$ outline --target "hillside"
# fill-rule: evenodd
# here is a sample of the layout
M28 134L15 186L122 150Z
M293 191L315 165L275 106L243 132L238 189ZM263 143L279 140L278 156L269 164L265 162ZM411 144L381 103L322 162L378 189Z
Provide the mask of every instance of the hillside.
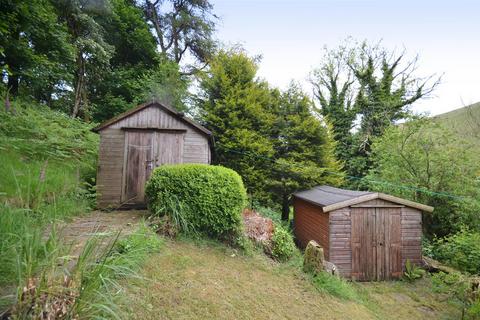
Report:
M445 113L438 115L432 118L442 124L451 129L461 138L476 145L480 150L480 102L479 102Z
M309 276L301 271L302 257L297 256L288 263L275 263L260 252L255 252L250 255L243 255L236 250L212 241L185 239L170 240L166 239L159 253L150 255L141 271L140 277L126 279L124 285L126 297L123 307L126 311L129 319L383 319L460 319L460 310L454 301L448 301L445 296L433 292L430 276L412 283L405 281L360 283L350 283L327 277L317 284L309 280Z

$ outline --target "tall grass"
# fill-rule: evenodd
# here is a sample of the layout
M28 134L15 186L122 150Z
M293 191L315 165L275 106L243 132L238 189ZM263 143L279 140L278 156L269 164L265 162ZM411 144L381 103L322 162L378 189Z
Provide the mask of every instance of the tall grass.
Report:
M57 238L55 224L72 216L89 211L92 203L83 185L95 175L96 152L98 137L90 131L91 126L37 104L31 105L23 101L13 101L15 113L0 110L0 299L0 316L5 308L23 295L23 288L31 286L37 287L41 284L32 284L33 278L40 281L51 278L44 275L53 270L59 259L66 252Z

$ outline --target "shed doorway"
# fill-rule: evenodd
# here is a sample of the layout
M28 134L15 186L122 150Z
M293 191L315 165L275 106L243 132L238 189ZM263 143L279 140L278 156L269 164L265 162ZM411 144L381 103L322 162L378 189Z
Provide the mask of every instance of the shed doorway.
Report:
M149 178L154 168L164 164L168 164L181 163L183 158L183 132L151 130L140 130L130 129L125 131L125 142L124 165L122 202L128 204L145 204L145 185Z
M352 207L351 214L351 235L352 257L352 278L359 281L384 280L402 277L401 229L401 208L390 208Z

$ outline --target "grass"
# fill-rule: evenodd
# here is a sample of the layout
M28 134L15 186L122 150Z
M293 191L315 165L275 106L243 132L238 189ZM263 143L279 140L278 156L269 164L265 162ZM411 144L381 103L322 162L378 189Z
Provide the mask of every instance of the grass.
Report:
M458 319L460 312L459 307L446 301L444 296L433 293L429 277L410 284L402 281L371 283L351 283L325 275L313 278L301 272L301 256L296 257L287 263L277 263L259 253L244 255L234 249L207 241L182 239L167 241L161 253L151 256L146 262L140 273L145 280L132 279L124 282L128 299L123 308L130 319L255 319L387 319Z
M439 122L451 129L460 137L458 138L464 139L475 146L480 151L480 102L461 108L442 114L433 117L434 120Z
M101 242L103 236L92 237L87 243L74 269L71 274L73 279L77 279L78 296L71 310L71 315L86 319L113 319L127 318L119 307L124 299L124 290L120 283L122 279L139 278L137 271L148 255L159 251L162 246L162 240L147 227L143 223L136 232L121 239L116 237L108 239L107 244Z
M32 285L33 278L46 280L51 277L46 275L54 269L60 257L66 254L61 242L56 236L55 225L60 221L66 220L73 216L89 211L92 204L92 195L85 187L85 182L94 177L98 137L90 131L90 126L39 104L16 100L11 103L16 112L0 111L0 287L0 312L13 303L20 301L23 287Z

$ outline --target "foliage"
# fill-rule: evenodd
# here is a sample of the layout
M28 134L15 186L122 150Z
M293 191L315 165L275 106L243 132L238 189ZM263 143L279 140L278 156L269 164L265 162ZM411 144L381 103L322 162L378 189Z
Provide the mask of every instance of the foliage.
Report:
M480 233L476 231L470 231L467 229L463 229L460 231L443 238L433 240L433 257L459 270L471 273L472 274L480 274Z
M290 232L279 224L278 223L275 227L271 242L272 242L271 255L276 259L280 261L285 261L291 258L294 253L296 248L294 243L293 238Z
M0 111L0 157L2 164L0 171L2 178L0 182L0 198L17 205L33 209L38 204L45 200L52 202L54 196L58 197L80 192L84 189L83 183L88 180L91 184L91 179L95 177L98 140L98 136L90 131L92 126L85 124L78 120L72 119L61 113L53 111L42 105L20 101L13 101L12 105L14 112L8 112Z
M273 149L272 142L269 138L271 134L270 130L273 126L274 118L268 109L273 103L273 98L266 83L255 79L257 67L255 60L247 56L243 51L236 49L228 51L221 50L210 63L209 72L202 75L200 86L202 90L198 107L202 123L211 130L216 140L216 152L215 159L216 163L233 169L241 175L247 188L252 195L254 200L262 200L269 199L265 186L270 168L269 157L273 156Z
M477 319L480 315L480 300L477 293L473 291L470 279L466 276L458 272L448 273L440 272L432 276L432 282L434 290L437 292L445 294L457 301L462 307L462 315L461 319Z
M14 100L10 112L0 111L0 176L0 244L0 286L13 290L25 287L33 276L44 273L58 263L57 258L65 253L56 236L55 226L58 222L91 210L91 196L83 184L95 171L96 152L98 139L90 130L91 126L37 104ZM2 306L15 302L8 299L0 302ZM49 227L49 237L45 237L46 227Z
M87 124L79 120L67 117L64 113L52 111L44 105L29 101L19 100L12 101L13 112L8 112L0 111L0 149L4 151L15 151L20 153L28 159L44 160L48 158L63 160L71 160L94 165L94 160L96 156L98 143L98 135L91 132L92 124Z
M197 62L205 63L214 47L213 34L216 17L212 11L214 7L207 1L163 1L159 2L120 0L94 0L78 1L34 0L26 4L8 0L0 4L0 68L4 81L0 84L2 96L11 97L29 97L52 108L86 120L102 121L145 101L154 98L183 111L188 97L189 75L198 69ZM193 64L185 67L186 73L180 72L180 60L187 60ZM153 8L156 14L152 16Z
M240 176L232 170L225 167L196 164L164 165L155 169L146 186L146 191L149 207L153 215L161 216L165 215L183 217L179 221L179 226L184 227L188 225L189 230L194 230L214 238L232 241L241 236L242 228L242 220L241 213L246 204L246 193ZM179 200L173 210L169 203L174 203L173 199Z
M264 205L282 204L283 217L287 220L291 193L301 188L323 183L338 184L341 179L339 164L335 161L331 152L333 144L327 128L311 113L312 103L297 85L293 84L283 93L269 88L268 84L255 78L258 67L256 59L250 57L240 48L219 51L211 62L209 71L202 76L200 86L202 91L199 97L198 106L201 120L213 133L216 140L216 162L236 170L243 178L253 200Z
M281 213L277 210L273 208L269 207L258 206L254 206L254 210L258 212L263 217L271 219L275 224L282 224L285 222L281 220Z
M321 272L312 277L312 282L317 290L345 300L359 300L359 296L354 287L350 284L344 279L334 276L326 272Z
M110 63L110 71L103 76L102 81L95 82L90 93L90 98L92 105L93 118L98 121L106 120L138 104L155 99L182 111L186 111L184 102L187 98L187 89L188 83L187 78L180 74L179 65L164 55L158 54L156 40L150 29L142 8L127 0L115 0L111 2L112 11L110 15L103 16L99 21L105 31L105 40L115 48Z
M2 76L7 78L9 91L13 95L21 94L34 97L39 101L47 102L51 100L53 93L59 89L55 86L63 80L71 81L70 66L74 60L74 47L68 42L69 37L66 26L58 21L56 9L50 0L36 0L25 2L7 0L0 3L0 70Z
M275 114L276 119L272 130L274 134L273 139L274 156L275 162L272 167L272 173L270 187L272 191L273 199L282 204L282 219L287 221L290 209L290 197L293 192L303 189L307 189L321 183L333 185L339 185L342 181L342 174L340 174L340 166L336 161L334 155L334 144L329 132L325 127L311 112L313 104L307 96L303 93L298 85L292 83L280 97Z
M478 181L478 174L480 170L476 155L467 143L458 139L447 130L440 125L425 119L417 119L387 130L384 136L374 141L372 160L375 164L375 169L371 171L366 180L370 188L393 194L435 207L434 213L424 215L424 227L428 236L436 235L443 236L458 231L464 226L477 230L480 226L480 220L477 213L480 208ZM387 182L378 184L377 180Z
M313 73L312 82L316 90L315 94L320 104L319 113L331 124L337 144L336 153L340 160L344 161L347 172L350 176L364 177L373 164L369 159L372 141L376 137L382 136L384 132L389 126L397 121L405 118L409 113L409 106L416 101L426 97L435 89L439 82L432 77L424 78L417 77L414 73L418 57L405 62L405 51L399 54L389 51L378 44L372 45L365 42L360 43L348 41L335 50L326 50L324 61ZM360 181L351 180L350 185L365 188ZM358 118L360 122L356 132L352 131Z
M412 282L424 276L425 272L424 270L414 264L408 259L406 260L405 267L404 278L408 281Z

